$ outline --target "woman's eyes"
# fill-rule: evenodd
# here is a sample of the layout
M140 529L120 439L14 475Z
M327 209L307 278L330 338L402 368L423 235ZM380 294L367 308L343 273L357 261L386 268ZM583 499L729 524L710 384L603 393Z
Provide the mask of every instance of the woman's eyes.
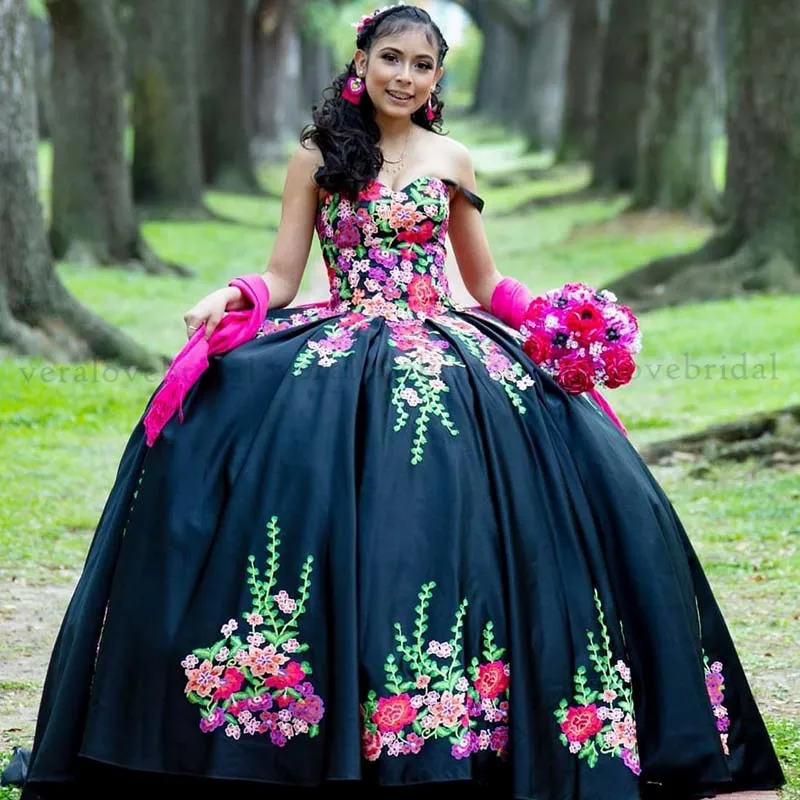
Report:
M382 55L383 59L391 63L395 63L398 59L396 55L389 53ZM432 70L432 65L428 62L418 62L415 66L424 70Z

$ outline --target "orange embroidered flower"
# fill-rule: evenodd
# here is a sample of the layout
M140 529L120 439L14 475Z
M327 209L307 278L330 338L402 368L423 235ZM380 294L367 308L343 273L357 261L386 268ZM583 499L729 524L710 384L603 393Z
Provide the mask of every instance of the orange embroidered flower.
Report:
M221 685L221 681L220 677L224 669L224 666L213 666L209 660L204 660L197 669L190 669L184 670L188 680L185 690L186 695L192 692L196 693L199 697L207 697Z

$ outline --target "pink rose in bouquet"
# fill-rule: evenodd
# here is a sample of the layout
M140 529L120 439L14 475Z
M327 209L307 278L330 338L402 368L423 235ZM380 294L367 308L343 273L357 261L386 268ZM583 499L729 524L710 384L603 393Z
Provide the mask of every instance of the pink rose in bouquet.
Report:
M527 310L520 330L525 337L523 348L530 358L549 374L569 393L577 394L604 387L611 389L629 383L635 372L634 355L641 351L641 334L637 320L631 309L618 303L615 295L607 290L598 290L584 283L568 283L560 288L551 290L533 300Z

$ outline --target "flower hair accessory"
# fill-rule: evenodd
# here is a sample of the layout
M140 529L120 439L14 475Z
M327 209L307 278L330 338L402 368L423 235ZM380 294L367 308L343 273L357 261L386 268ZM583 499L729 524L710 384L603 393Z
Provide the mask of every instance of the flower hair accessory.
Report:
M389 10L404 4L398 3L396 4L391 4L375 10L369 14L365 15L358 22L351 24L356 28L358 35L362 32L365 26L372 22L375 18Z

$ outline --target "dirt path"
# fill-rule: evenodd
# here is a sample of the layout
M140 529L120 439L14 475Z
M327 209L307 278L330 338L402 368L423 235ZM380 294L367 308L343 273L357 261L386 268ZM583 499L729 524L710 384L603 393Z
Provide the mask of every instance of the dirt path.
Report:
M7 578L0 579L0 721L0 751L9 751L13 745L29 745L33 735L40 693L52 648L77 577L76 573L69 582L60 582L55 585L45 585Z

